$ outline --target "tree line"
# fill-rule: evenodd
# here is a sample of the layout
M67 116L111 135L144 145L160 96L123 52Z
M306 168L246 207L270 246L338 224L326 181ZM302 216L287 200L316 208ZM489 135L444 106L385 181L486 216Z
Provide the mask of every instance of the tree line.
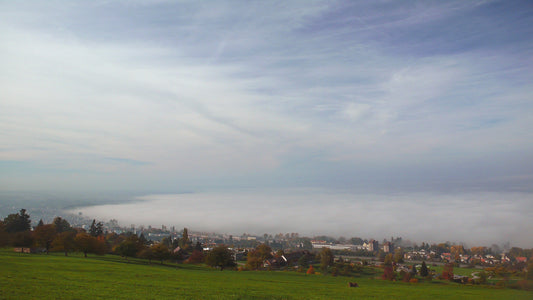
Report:
M102 255L107 253L119 255L128 260L132 258L140 258L147 259L151 263L153 259L162 263L167 259L175 262L198 263L204 263L222 269L235 266L233 254L226 246L222 245L204 253L202 245L198 242L194 245L190 240L188 234L188 229L184 228L182 237L178 239L165 238L159 243L154 243L146 239L142 233L138 235L131 232L127 232L118 234L113 232L105 232L102 223L94 220L88 230L71 226L68 221L60 217L55 217L51 224L45 224L42 219L32 229L30 216L24 208L17 213L11 214L0 221L0 247L12 246L17 247L23 252L24 248L36 250L47 254L51 251L56 252L63 252L67 257L69 253L76 251L83 253L85 258L89 254Z

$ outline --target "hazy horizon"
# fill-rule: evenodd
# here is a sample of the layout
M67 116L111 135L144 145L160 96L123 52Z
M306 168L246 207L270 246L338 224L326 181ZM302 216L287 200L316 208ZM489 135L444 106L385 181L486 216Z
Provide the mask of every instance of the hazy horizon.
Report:
M533 195L524 193L468 193L456 195L433 195L425 193L395 194L358 194L321 190L288 189L265 192L254 190L234 192L218 192L151 195L135 197L136 201L129 203L105 204L73 208L66 211L75 214L81 212L85 218L104 220L117 219L122 226L127 227L131 224L157 227L166 226L187 227L192 231L224 233L238 235L245 233L258 235L296 232L309 237L320 235L369 238L380 240L393 236L416 242L437 243L449 241L474 246L510 243L514 246L529 248L533 245L533 237L524 234L524 229L533 226L533 222L530 217L533 213L529 200Z
M330 225L325 218L315 224L331 230L363 224L351 221L364 208L366 217L376 215L384 227L369 227L369 233L377 234L393 228L386 236L425 237L433 229L435 236L447 237L440 215L423 216L424 210L438 209L448 214L458 240L504 239L532 245L522 229L533 226L533 100L533 4L529 1L270 1L266 2L133 0L129 1L0 1L0 191L22 199L36 190L59 195L100 194L72 199L82 205L117 204L112 195L123 192L132 196L191 192L174 200L150 199L144 209L150 216L159 214L184 196L192 209L177 219L199 218L217 220L208 226L232 229L234 219L213 217L207 206L219 207L233 196L246 203L254 217L239 225L267 229L270 223L305 229L320 212L335 211L340 224ZM252 208L274 206L286 208L295 213L260 218ZM303 205L302 197L313 198L313 205L298 212L296 205ZM249 191L261 193L250 198ZM131 206L121 205L117 212Z

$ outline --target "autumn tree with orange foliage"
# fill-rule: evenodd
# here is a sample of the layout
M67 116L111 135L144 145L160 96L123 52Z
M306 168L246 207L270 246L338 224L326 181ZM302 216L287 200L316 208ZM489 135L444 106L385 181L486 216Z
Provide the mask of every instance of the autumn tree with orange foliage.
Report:
M315 271L313 265L311 265L307 271L306 274L315 274Z
M454 268L453 263L447 263L444 267L442 274L442 278L445 280L453 280L454 276L453 269Z

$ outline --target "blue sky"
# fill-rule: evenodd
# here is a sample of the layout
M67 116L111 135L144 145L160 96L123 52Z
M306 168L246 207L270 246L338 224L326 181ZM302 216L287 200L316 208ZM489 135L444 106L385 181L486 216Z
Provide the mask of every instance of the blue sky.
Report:
M533 192L533 98L533 5L526 1L123 1L0 1L0 190L59 190L138 191L144 193L249 189L312 188L371 193L408 193Z

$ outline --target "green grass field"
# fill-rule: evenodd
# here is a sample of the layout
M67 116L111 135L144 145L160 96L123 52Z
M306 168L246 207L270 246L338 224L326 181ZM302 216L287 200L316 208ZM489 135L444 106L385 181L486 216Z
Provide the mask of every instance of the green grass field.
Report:
M0 299L192 299L358 299L363 298L388 299L533 299L532 292L481 286L471 286L437 281L413 284L400 282L390 282L377 279L373 276L355 277L337 277L318 275L308 275L294 272L274 271L218 271L203 266L167 264L161 265L157 263L150 265L144 260L131 260L127 262L122 258L113 255L84 257L77 254L65 257L58 253L48 255L42 254L25 254L15 253L8 249L1 249L0 254ZM346 283L350 281L357 282L361 287L350 289Z

